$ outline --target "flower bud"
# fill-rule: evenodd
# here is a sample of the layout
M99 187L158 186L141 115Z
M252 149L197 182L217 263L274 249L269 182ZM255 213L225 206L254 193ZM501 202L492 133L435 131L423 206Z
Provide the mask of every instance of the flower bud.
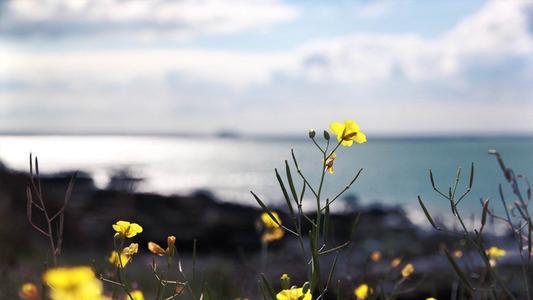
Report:
M309 132L309 136L312 140L315 136L316 134L316 132L314 129L310 129Z
M324 134L324 139L329 140L330 139L330 135L328 131L324 130L323 136Z
M168 236L167 241L167 254L172 257L173 255L174 257L175 249L175 245L176 237L174 236Z
M290 287L290 278L287 274L283 274L280 279L281 287L283 290L291 288Z

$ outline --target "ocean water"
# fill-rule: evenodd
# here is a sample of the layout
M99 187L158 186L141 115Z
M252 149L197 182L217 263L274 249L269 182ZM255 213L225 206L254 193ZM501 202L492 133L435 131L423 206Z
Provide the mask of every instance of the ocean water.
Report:
M197 190L208 190L222 200L256 205L249 191L253 190L266 202L276 205L284 201L274 174L274 167L284 172L284 159L291 161L290 150L294 149L302 170L313 184L318 182L321 169L321 155L309 139L269 138L256 139L246 138L239 139L208 137L200 138L141 136L0 136L0 160L8 167L19 170L28 170L28 156L31 151L39 157L41 172L48 173L69 170L82 170L90 173L98 186L105 187L110 175L117 170L128 169L133 175L144 178L138 188L143 191L171 194L191 193ZM353 199L364 205L379 203L404 206L408 210L417 209L417 195L423 195L429 208L437 213L449 208L448 202L432 191L428 175L429 167L434 171L437 185L445 191L452 182L458 166L463 166L464 182L467 181L471 161L475 164L475 177L473 189L469 197L463 201L462 207L469 212L480 210L479 199L489 197L496 203L497 210L500 206L497 190L499 183L506 183L493 156L487 154L488 149L498 149L508 165L513 167L516 172L527 175L533 173L533 138L466 138L370 139L366 144L339 148L334 174L327 174L324 196L334 195L347 184L359 168L364 168L362 174L347 194L351 195L350 200L341 200L335 207L342 210ZM504 184L505 190L511 199L510 189ZM465 188L464 184L459 186L459 192ZM313 201L309 199L305 201L311 205Z

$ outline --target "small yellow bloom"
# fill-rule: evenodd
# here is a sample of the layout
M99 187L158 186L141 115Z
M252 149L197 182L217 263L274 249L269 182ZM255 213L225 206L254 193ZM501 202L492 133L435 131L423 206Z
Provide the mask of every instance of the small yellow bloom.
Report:
M280 284L282 289L289 289L291 287L290 282L290 278L287 273L286 275L284 272L280 278Z
M262 236L262 240L265 242L271 242L283 238L284 234L284 230L281 228L271 228L273 229L268 229L264 232Z
M138 244L136 243L132 243L127 247L125 247L122 251L122 253L123 255L131 257L132 256L138 252Z
M493 246L488 249L485 250L486 254L490 257L495 258L502 257L506 255L506 251L497 247Z
M355 294L357 300L363 300L367 299L372 292L372 289L366 284L361 284L354 290L354 294Z
M139 233L142 233L143 229L142 228L139 224L135 223L131 223L126 221L119 221L112 225L112 226L115 231L123 236L127 238L129 238L133 237Z
M458 258L461 258L463 256L463 252L460 250L455 250L453 253L454 256Z
M406 278L410 276L415 270L414 266L410 263L406 265L405 265L403 269L401 271L402 277Z
M382 257L382 253L379 251L373 251L370 256L370 257L373 262L378 262L380 261Z
M337 156L335 152L334 152L326 159L325 164L326 172L327 170L330 174L334 173L334 170L333 165L335 161Z
M271 212L272 215L276 220L275 222L270 215L268 213L264 212L261 216L261 220L265 227L268 228L277 228L281 226L277 224L281 224L282 224L281 220L279 216L276 212Z
M130 293L133 298L133 300L144 300L144 296L141 290L135 290ZM126 295L125 300L130 300L128 295L127 297Z
M343 124L336 122L330 123L330 128L333 133L337 135L337 140L344 146L352 146L353 142L354 141L360 144L367 142L366 135L360 131L359 125L352 120L348 120Z
M169 247L174 246L176 241L176 237L174 236L168 236L167 239L167 247Z
M36 285L32 283L24 283L21 288L19 292L19 295L21 299L26 300L36 300L40 299L40 294L38 289Z
M56 268L46 271L43 276L43 280L50 288L50 299L55 300L101 300L103 288L101 281L96 278L94 273L90 267L81 266L83 267L61 268Z
M176 237L174 236L168 236L167 239L167 248L166 250L164 249L156 243L154 242L149 242L148 244L148 250L154 254L161 256L167 255L172 256L174 255Z
M164 256L166 253L166 251L160 246L156 243L152 242L149 242L148 244L148 248L150 252L159 256Z
M390 266L394 268L398 267L401 264L402 260L402 259L398 257L396 258L395 258L391 261Z
M131 256L126 255L122 253L119 255L117 251L113 251L108 259L109 263L110 263L116 267L120 268L124 268L128 263L130 260Z
M433 297L428 297L430 298L426 298L426 300L437 300L437 299Z
M276 299L279 300L310 300L312 299L312 295L309 289L305 295L303 293L303 288L298 288L294 287L290 289L285 289L280 292L276 295Z

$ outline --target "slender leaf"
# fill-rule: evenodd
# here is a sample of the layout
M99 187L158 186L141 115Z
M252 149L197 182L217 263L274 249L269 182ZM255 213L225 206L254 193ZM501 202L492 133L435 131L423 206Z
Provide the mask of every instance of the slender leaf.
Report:
M271 299L274 300L276 300L276 296L274 291L270 283L267 279L264 274L261 274L261 278L262 280L263 286L266 290L266 291Z
M452 256L447 249L444 249L445 254L448 260L452 266L455 272L459 277L466 287L471 291L473 290L473 288L468 279L468 278L461 269L455 260Z
M276 177L281 188L285 199L290 212L292 218L294 215L294 211L288 194L282 179L280 175L279 174L277 169L275 169L275 171Z
M298 203L298 198L294 184L291 173L289 165L287 160L285 160L286 174L290 189L295 202Z
M426 217L430 223L433 227L434 229L439 230L439 228L434 221L426 207L421 197L422 196L418 196L418 201L423 210L424 213Z

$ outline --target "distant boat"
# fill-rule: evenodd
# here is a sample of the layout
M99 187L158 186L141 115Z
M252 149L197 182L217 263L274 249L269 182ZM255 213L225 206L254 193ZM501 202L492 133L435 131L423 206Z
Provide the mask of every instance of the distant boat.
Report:
M223 130L215 133L215 136L220 138L237 139L241 137L241 136L238 132L227 130Z

